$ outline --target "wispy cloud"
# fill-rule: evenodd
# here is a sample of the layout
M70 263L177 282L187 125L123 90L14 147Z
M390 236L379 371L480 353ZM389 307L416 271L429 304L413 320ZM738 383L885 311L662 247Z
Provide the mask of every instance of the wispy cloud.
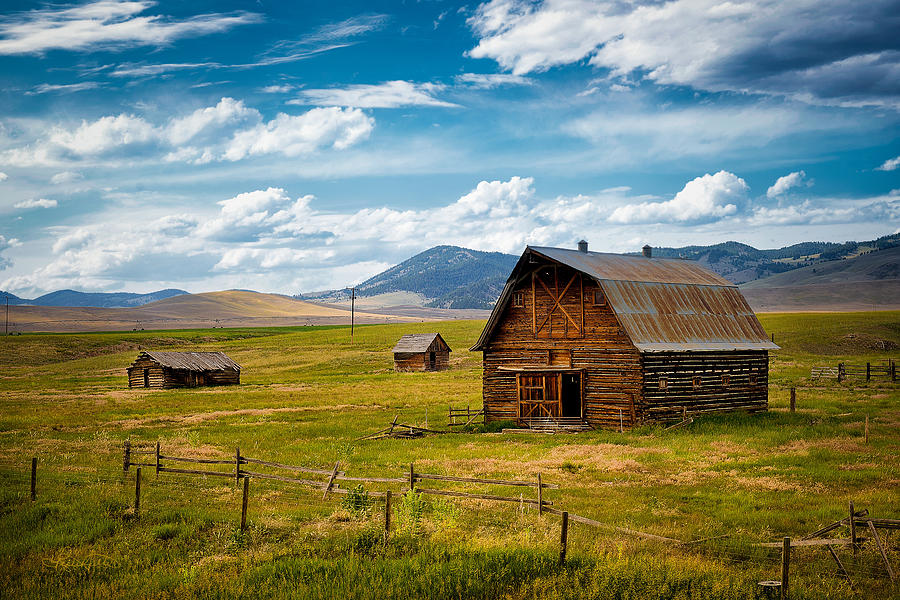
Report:
M490 89L505 86L518 86L533 85L534 81L531 79L522 75L506 73L485 74L479 73L463 73L455 77L455 81L459 84L467 85L477 89Z
M119 50L144 45L163 46L179 38L206 35L225 31L237 26L261 22L260 14L245 12L203 14L181 20L159 15L141 15L156 3L148 1L129 1L102 0L70 8L48 8L10 14L0 19L0 54L42 54L51 50L85 51L102 50Z
M58 204L56 200L50 199L31 199L18 202L13 205L14 208L19 209L48 208L55 208Z
M300 98L288 101L288 104L303 105L334 106L369 108L392 108L414 106L458 107L459 105L438 99L434 96L446 88L444 84L426 83L418 83L400 80L396 80L377 84L361 84L340 88L308 89L300 92Z
M40 84L33 89L25 92L26 95L35 95L51 93L72 93L102 87L99 82L90 81L71 84Z
M900 166L900 156L887 160L883 164L876 168L876 170L885 171L892 171L897 170Z

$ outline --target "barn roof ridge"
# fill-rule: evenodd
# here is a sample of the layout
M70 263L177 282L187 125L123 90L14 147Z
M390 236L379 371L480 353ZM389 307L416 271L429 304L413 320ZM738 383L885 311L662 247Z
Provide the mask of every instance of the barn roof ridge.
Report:
M161 351L144 351L140 353L148 356L163 366L171 368L195 371L232 369L237 371L241 371L241 366L223 352L218 351L212 352L183 352Z
M681 259L649 258L645 256L591 252L549 247L527 246L512 272L482 332L471 351L483 350L497 325L517 283L516 275L520 272L526 256L533 253L576 270L597 281L607 298L609 305L632 344L641 352L744 350L771 350L780 348L769 340L759 321L736 285L707 269L695 261Z

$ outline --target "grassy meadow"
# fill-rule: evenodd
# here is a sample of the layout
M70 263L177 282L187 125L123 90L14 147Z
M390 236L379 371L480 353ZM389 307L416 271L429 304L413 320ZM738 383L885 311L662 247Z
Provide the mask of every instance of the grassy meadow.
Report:
M849 500L876 517L900 519L900 385L883 381L810 381L809 367L900 358L900 312L760 315L782 350L771 354L769 413L701 416L689 427L667 431L657 424L625 432L597 431L573 435L512 435L477 430L405 440L356 440L397 420L445 430L448 406L481 406L480 353L468 353L484 322L463 321L358 327L352 344L346 327L269 328L75 334L33 334L0 339L0 596L78 598L660 598L755 598L757 581L780 578L780 551L752 545L805 534L846 516ZM559 519L519 504L409 496L396 500L391 539L382 541L383 504L367 508L284 482L252 480L248 530L239 531L241 491L230 479L143 472L140 518L133 511L134 472L122 473L122 446L124 441L161 443L165 454L229 460L238 446L243 456L330 470L337 461L349 476L402 477L413 461L418 472L520 479L541 476L561 488L544 492L556 507L608 524L693 542L678 546L640 539L606 528L571 525L567 564L558 565ZM870 542L855 557L845 546L836 549L854 581L851 590L824 547L798 548L792 553L791 598L899 597ZM124 371L140 350L223 350L244 367L240 387L181 390L128 390ZM394 373L390 351L400 334L438 330L453 349L450 371L438 373ZM895 568L900 572L900 533L881 531ZM430 487L508 494L535 493L427 482ZM29 501L30 457L39 457L37 502ZM788 412L789 387L797 387L797 413ZM864 439L865 416L869 416L869 442ZM368 491L387 489L387 484L369 484Z

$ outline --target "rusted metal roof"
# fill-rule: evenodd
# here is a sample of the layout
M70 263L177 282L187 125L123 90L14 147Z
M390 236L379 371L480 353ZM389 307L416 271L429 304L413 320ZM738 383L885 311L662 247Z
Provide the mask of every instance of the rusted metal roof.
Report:
M394 353L415 353L428 351L435 339L440 339L441 345L446 346L449 352L449 347L439 333L423 333L419 334L406 334L399 339L392 351Z
M743 350L772 350L780 348L771 342L737 286L693 261L591 252L545 247L527 247L506 285L479 339L471 350L483 350L511 297L518 272L527 264L533 254L578 270L596 280L603 289L609 304L626 334L640 352L665 352Z
M156 352L146 351L141 354L146 355L164 367L182 370L195 371L224 370L231 370L240 371L241 367L224 353L220 352Z

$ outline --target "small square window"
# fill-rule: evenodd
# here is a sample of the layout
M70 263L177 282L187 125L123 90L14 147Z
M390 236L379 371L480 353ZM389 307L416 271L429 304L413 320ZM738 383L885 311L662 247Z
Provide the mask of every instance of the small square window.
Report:
M722 386L726 388L729 386L730 381L730 377L728 374L724 374L721 376Z
M605 305L606 303L605 297L601 289L598 288L593 290L593 299L592 301L593 305Z
M749 378L749 384L752 385L757 385L758 383L758 376L756 375L750 375Z
M702 384L702 382L701 377L697 376L694 376L692 380L693 384L693 388L696 390L701 388Z
M513 301L513 305L516 307L524 307L524 292L514 292Z
M667 388L667 378L660 378L658 382L658 389L661 390L666 390Z

